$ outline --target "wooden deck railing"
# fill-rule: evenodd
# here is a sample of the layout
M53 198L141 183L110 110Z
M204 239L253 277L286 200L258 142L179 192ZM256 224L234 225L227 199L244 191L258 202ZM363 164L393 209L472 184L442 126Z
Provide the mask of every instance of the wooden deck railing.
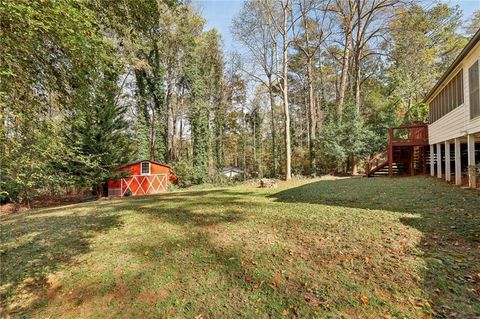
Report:
M416 146L427 145L429 144L428 137L428 128L427 124L417 124L413 125L408 125L390 128L389 130L390 144L394 146Z

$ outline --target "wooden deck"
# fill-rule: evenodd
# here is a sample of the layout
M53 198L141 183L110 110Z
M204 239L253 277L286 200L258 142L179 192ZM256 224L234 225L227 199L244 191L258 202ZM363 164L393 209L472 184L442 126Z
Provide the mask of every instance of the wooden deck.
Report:
M389 128L389 146L425 146L429 145L428 132L428 124L415 124L417 125L402 126Z
M388 166L388 175L393 177L393 167L396 165L402 165L407 168L409 175L414 175L421 167L420 171L425 173L427 152L426 148L429 144L428 133L428 125L424 123L407 125L389 128L389 141L387 149L372 157L367 163L365 167L366 176L370 176L381 170L385 170Z

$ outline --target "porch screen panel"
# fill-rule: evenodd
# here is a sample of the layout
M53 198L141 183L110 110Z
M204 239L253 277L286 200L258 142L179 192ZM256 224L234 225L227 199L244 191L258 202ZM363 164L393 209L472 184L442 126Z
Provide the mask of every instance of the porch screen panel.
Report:
M472 119L480 115L480 102L479 79L479 64L477 60L469 69L469 90L470 112L470 118Z
M460 70L438 93L431 101L429 111L430 111L429 118L431 123L436 121L456 108L464 103L463 82L463 70ZM480 109L479 114L480 116Z
M464 102L464 94L463 77L463 70L461 70L458 75L460 80L459 86L456 88L459 90L460 94L460 98L459 105L463 104Z

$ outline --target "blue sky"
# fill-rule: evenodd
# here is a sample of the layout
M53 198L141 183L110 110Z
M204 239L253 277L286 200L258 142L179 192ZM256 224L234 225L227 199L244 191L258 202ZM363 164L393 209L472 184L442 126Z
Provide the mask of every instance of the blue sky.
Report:
M196 6L200 7L200 11L205 19L207 20L207 29L216 28L222 35L225 51L231 51L234 47L234 41L231 34L230 29L232 19L238 14L242 7L243 1L241 0L197 0L193 2Z
M236 16L242 7L243 0L195 0L194 3L199 9L203 16L207 21L207 29L215 28L222 34L225 52L234 50L236 45L231 34L230 29L232 18ZM464 13L464 18L468 18L472 12L480 8L480 0L454 0L446 1L442 1L452 5L459 4Z

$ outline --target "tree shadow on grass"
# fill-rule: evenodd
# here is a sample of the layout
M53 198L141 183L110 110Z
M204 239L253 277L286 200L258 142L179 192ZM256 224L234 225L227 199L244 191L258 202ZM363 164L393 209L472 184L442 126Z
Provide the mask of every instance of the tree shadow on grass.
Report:
M201 313L213 318L221 316L222 308L210 309L212 298L220 292L230 291L237 298L247 298L255 287L258 296L265 300L264 304L268 305L271 299L296 298L305 303L301 296L283 296L263 282L271 280L271 276L266 278L249 274L242 258L243 247L241 242L235 242L231 245L219 246L216 237L222 230L216 226L241 223L248 215L245 210L249 204L244 193L236 193L223 190L212 192L204 191L195 193L191 196L181 193L176 193L111 201L105 209L118 214L130 214L139 216L139 223L147 221L160 226L162 230L156 231L156 226L147 226L141 231L148 231L153 240L142 237L133 238L122 245L126 250L116 252L129 257L133 264L140 263L141 268L124 268L130 275L124 276L117 274L107 284L96 278L87 278L63 301L62 308L69 309L78 314L80 310L76 306L90 308L93 303L105 304L114 299L117 305L122 305L109 310L115 312L121 308L125 309L124 316L139 317L159 317L168 316L193 317ZM286 305L281 303L282 307L270 311L278 317ZM225 307L243 307L244 299ZM166 276L178 276L173 284L169 286ZM219 288L211 278L217 278L221 281ZM221 296L227 305L229 297ZM168 224L176 225L169 232ZM251 316L255 316L251 308Z
M72 261L74 257L85 253L90 250L89 244L91 239L100 233L122 225L119 216L99 212L95 214L81 215L75 213L75 206L71 205L67 207L60 207L53 209L44 209L0 217L1 260L2 264L1 287L1 298L5 303L9 303L9 298L16 290L21 289L23 293L29 294L34 300L30 299L21 304L8 305L7 311L13 314L21 314L39 300L49 286L47 276ZM59 213L69 208L74 212Z
M0 296L3 301L8 304L12 294L25 293L33 298L21 304L9 305L6 310L13 314L20 314L25 312L43 298L49 287L48 276L73 261L75 257L92 251L89 246L92 239L100 233L122 226L120 219L123 213L132 210L141 214L147 214L163 222L186 226L203 228L222 223L232 223L242 220L241 214L231 209L227 209L224 213L193 212L192 209L203 205L210 206L215 202L231 205L237 203L240 193L229 192L230 197L225 200L226 189L168 193L157 196L134 197L123 200L102 201L80 205L73 205L51 208L41 209L3 216L0 219L0 235L1 243L0 254L2 265L2 272L0 290ZM164 203L169 201L181 202L183 206L179 208L166 209ZM208 201L200 203L199 199L208 196ZM82 209L88 209L87 213L83 214Z
M186 226L187 225L198 227L206 227L226 223L234 223L239 222L245 219L241 212L231 209L226 209L224 213L221 214L215 213L193 212L187 209L167 208L158 209L147 207L142 207L142 212L150 215L165 222Z
M383 213L404 213L408 215L399 216L399 221L405 225L419 230L423 235L418 247L426 266L423 272L423 290L431 302L435 317L442 318L452 317L473 318L480 316L480 195L476 192L459 188L429 177L415 177L413 178L392 178L350 179L315 182L278 192L270 196L274 201L289 203L303 203L371 210L379 210Z
M211 190L188 192L174 192L151 196L143 196L133 197L128 199L124 198L112 201L109 206L117 211L124 211L133 210L140 213L147 212L151 215L160 218L172 223L182 224L186 222L190 222L201 219L209 219L212 224L229 221L240 221L243 217L239 210L243 209L243 216L247 212L249 207L253 207L259 205L249 200L250 196L255 196L255 192L236 192L226 189L218 189L216 190ZM231 212L236 210L236 213Z
M170 233L166 230L149 233L156 239L152 240L132 240L125 244L129 256L133 254L136 262L141 262L141 268L132 270L129 276L118 275L112 286L107 289L101 289L98 282L88 283L88 278L79 289L73 289L73 294L70 298L79 305L86 303L85 308L93 300L98 304L112 295L116 303L126 309L125 317L173 317L192 318L201 314L209 318L222 318L225 314L225 308L230 308L227 313L241 313L244 318L258 317L257 309L243 303L254 293L260 304L262 314L269 313L271 317L280 317L285 308L293 304L299 305L303 303L304 312L308 308L302 294L303 288L302 283L290 282L290 288L294 287L300 290L284 293L286 287L271 287L272 275L265 271L260 274L253 269L257 264L253 261L259 256L251 255L245 256L245 248L240 240L224 245L217 240L217 236L222 234L222 225L241 222L245 220L244 212L230 207L218 212L201 212L192 208L175 208L138 206L136 214L148 216L152 222L160 225L171 224L177 225ZM128 204L124 207L117 205L115 209L119 211L132 209ZM271 256L271 250L260 250L255 253ZM219 307L217 302L222 302L225 306ZM175 233L180 229L180 234Z

